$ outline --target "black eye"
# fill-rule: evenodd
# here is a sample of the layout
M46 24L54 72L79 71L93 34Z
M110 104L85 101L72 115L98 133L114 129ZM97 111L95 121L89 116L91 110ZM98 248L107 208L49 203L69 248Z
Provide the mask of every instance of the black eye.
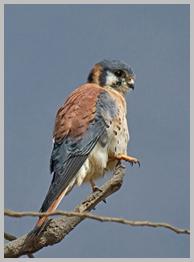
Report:
M121 77L123 75L123 71L121 70L116 70L118 71L114 71L116 72L114 73L117 77Z

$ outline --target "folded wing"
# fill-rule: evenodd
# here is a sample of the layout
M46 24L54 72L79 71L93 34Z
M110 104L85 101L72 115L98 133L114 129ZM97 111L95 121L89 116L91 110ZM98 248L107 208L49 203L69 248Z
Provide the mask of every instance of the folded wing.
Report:
M107 126L117 113L117 109L115 103L108 93L102 88L94 84L85 84L74 91L57 113L54 132L54 140L55 140L51 157L50 165L50 169L53 174L53 178L50 187L40 210L41 212L45 212L61 194L67 187L71 181L75 176L100 138L106 133Z

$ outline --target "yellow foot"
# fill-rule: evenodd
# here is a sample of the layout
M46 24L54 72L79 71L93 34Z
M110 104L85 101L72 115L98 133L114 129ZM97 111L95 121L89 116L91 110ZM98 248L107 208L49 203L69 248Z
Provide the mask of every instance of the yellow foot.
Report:
M130 162L130 163L133 167L133 164L138 164L140 168L140 162L137 158L122 154L116 157L116 159L120 160L124 160Z

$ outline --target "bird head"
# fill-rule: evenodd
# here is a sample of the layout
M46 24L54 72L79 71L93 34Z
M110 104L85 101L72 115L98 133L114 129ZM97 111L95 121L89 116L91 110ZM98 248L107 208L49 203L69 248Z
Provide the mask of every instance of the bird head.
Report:
M101 86L102 87L108 88L112 88L123 94L130 89L134 89L135 76L130 66L124 62L119 60L104 60L94 65L88 77L88 82L91 83L95 83Z

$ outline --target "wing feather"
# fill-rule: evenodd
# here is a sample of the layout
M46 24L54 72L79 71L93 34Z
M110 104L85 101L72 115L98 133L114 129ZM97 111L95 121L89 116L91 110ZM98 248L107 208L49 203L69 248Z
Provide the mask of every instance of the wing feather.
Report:
M53 178L45 199L40 210L42 212L46 211L54 201L67 187L71 181L76 175L79 170L86 160L89 154L95 146L99 139L106 133L107 121L110 121L114 117L117 112L115 103L105 90L91 83L86 89L78 90L77 100L73 95L73 103L70 108L68 101L71 101L71 96L63 106L68 108L68 110L60 109L59 112L65 111L65 115L63 112L63 118L71 120L69 111L74 113L74 118L72 123L66 123L66 125L71 130L66 130L64 127L64 121L57 119L55 128L60 129L58 134L58 130L54 130L55 137L55 141L51 157L51 172L53 172ZM76 124L82 130L77 129L77 134L75 131L75 127L70 126ZM79 104L73 112L72 107ZM82 102L86 101L87 105L80 102L82 98ZM88 96L90 97L90 101L88 101ZM62 128L60 125L62 122ZM59 133L63 135L59 136ZM87 84L83 86L89 85Z

